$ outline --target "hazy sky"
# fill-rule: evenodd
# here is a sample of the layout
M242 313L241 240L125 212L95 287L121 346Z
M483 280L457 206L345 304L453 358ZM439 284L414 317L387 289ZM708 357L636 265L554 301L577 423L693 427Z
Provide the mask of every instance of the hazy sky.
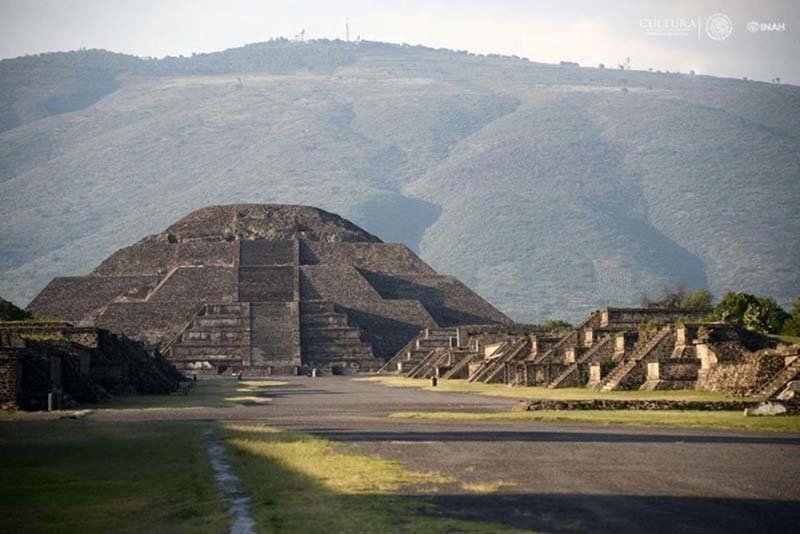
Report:
M633 68L687 71L692 68L699 73L769 80L778 76L785 82L800 84L800 0L664 1L644 0L624 2L569 0L544 1L502 0L478 0L464 1L420 0L375 2L346 0L336 2L243 0L0 0L0 58L49 51L98 48L147 56L177 55L219 50L280 36L291 37L305 27L307 38L345 38L345 21L349 16L352 38L419 44L485 53L518 54L536 61L555 62L565 59L588 65L616 65L629 56ZM705 29L710 15L724 13L732 23L732 34L721 40L712 40Z

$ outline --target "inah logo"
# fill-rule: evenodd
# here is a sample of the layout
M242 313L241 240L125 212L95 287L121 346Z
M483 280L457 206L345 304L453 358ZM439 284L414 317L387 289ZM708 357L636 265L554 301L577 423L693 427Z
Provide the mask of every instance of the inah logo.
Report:
M706 32L709 37L714 40L721 41L728 38L731 34L733 30L733 24L730 18L726 14L720 13L716 13L709 17L706 24Z
M746 26L748 30L752 33L763 32L786 31L786 27L785 23L781 22L763 22L751 21Z

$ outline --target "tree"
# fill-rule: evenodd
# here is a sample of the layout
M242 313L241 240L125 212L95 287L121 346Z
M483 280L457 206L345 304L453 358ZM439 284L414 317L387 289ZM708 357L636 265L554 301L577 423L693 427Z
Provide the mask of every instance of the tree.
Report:
M12 303L1 298L0 299L0 320L5 321L16 321L29 319L32 315L28 312L16 306Z
M557 319L553 320L549 320L545 321L541 325L543 329L554 332L558 332L572 329L573 325L564 320Z
M684 295L679 304L679 308L683 310L704 311L711 311L713 308L712 302L713 298L711 293L704 289L697 289L693 292L684 294Z
M750 330L758 332L775 334L781 332L783 324L789 316L771 297L758 297L751 294L740 292L727 292L714 309L714 315L721 320L741 325Z
M794 302L791 311L791 316L784 321L781 331L781 335L800 337L800 296L798 296Z
M642 306L650 308L677 309L691 311L710 311L713 309L712 302L712 294L708 291L704 289L697 289L691 292L684 285L680 285L673 289L665 288L657 300L652 300L645 293L642 297Z

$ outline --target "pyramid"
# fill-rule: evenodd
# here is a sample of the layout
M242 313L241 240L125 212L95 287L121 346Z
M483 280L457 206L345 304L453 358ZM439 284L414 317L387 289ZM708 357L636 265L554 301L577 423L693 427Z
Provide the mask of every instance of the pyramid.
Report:
M35 314L103 328L132 337L162 351L180 370L199 372L220 372L228 369L241 370L252 376L291 373L314 367L344 373L377 369L425 328L444 328L460 325L511 322L504 315L455 278L438 274L403 244L385 243L342 217L310 206L243 204L206 207L191 213L159 234L152 235L111 255L87 276L55 278L32 302L28 309Z

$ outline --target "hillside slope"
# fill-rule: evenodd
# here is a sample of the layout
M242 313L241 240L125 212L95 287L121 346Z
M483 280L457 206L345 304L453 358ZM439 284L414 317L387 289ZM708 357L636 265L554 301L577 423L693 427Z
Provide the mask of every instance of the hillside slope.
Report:
M3 100L0 149L0 292L24 304L54 276L86 273L112 251L154 232L179 216L209 204L256 202L312 204L341 214L386 241L404 241L440 272L454 274L514 319L532 321L559 315L573 319L603 304L634 304L642 293L681 283L713 290L742 289L791 301L800 288L800 88L698 76L552 66L522 60L372 43L319 42L300 44L278 41L183 59L147 60L96 51L44 55L0 62L0 96Z

